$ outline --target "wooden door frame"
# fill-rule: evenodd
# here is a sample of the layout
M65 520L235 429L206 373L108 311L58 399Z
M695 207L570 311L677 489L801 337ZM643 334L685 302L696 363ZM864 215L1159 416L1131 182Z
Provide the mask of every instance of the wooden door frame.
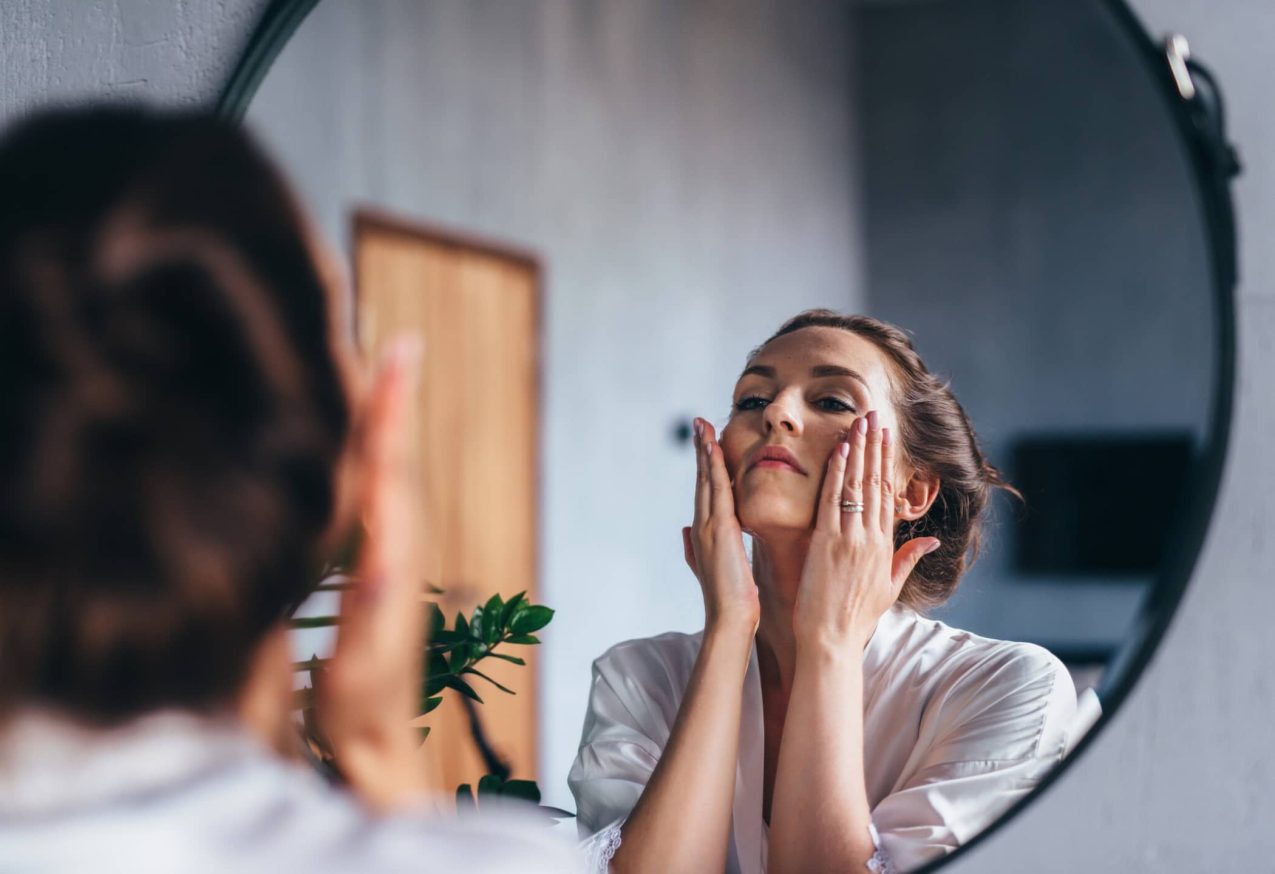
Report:
M351 328L356 345L361 345L360 307L361 303L359 241L362 234L369 231L393 234L421 240L438 245L468 250L513 262L529 269L531 276L534 359L532 363L535 398L535 420L532 432L534 468L531 472L531 488L534 510L532 524L532 570L537 602L541 596L542 524L542 404L544 384L542 349L544 317L544 263L542 258L531 250L478 234L454 230L425 220L410 218L376 207L356 207L351 214L350 253L352 300ZM533 683L537 693L533 705L536 738L534 772L538 781L541 776L541 694L544 679L543 658L538 655L534 662Z

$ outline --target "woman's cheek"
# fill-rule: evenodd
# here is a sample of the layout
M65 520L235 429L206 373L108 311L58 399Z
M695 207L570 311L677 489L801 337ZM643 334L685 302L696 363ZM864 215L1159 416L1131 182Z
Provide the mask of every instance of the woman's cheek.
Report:
M742 456L742 450L736 445L738 441L736 440L730 424L723 428L720 436L719 443L728 474L732 482L734 483Z

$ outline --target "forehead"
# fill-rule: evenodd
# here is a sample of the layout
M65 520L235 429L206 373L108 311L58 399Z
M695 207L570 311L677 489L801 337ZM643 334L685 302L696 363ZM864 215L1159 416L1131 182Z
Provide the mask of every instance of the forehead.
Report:
M811 368L817 365L839 365L855 371L863 376L875 397L887 397L891 386L888 360L876 344L848 330L829 327L807 327L776 338L761 348L748 364L774 367L780 380L801 378L808 375Z

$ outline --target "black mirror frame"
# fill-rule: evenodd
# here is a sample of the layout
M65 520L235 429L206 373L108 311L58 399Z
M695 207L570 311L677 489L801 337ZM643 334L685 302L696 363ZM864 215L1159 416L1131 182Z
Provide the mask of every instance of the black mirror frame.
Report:
M1173 38L1156 44L1125 0L1099 0L1142 59L1175 123L1190 166L1200 216L1206 230L1215 305L1215 351L1212 407L1203 447L1185 489L1184 507L1155 585L1155 597L1148 598L1129 637L1113 660L1102 690L1103 714L1061 764L1050 772L1031 792L1010 807L991 825L953 853L918 870L917 874L934 871L999 831L1039 797L1082 756L1118 712L1157 649L1179 607L1198 560L1215 509L1231 435L1236 371L1236 287L1238 280L1237 240L1230 181L1241 172L1237 154L1226 138L1222 93L1206 67L1173 52L1182 45ZM216 102L214 111L223 118L241 121L260 84L282 49L320 0L271 0Z

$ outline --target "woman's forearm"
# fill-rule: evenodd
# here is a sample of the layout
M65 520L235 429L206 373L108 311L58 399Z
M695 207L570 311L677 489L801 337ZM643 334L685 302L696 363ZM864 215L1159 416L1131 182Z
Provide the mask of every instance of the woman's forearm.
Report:
M870 810L866 790L863 756L863 679L861 646L817 643L798 647L797 660L778 763L772 805L769 866L771 872L842 871L864 871L875 851L870 832Z
M725 866L737 764L743 682L751 651L754 627L747 622L722 621L707 629L668 743L637 805L623 827L621 844L611 863L615 872L721 872Z

